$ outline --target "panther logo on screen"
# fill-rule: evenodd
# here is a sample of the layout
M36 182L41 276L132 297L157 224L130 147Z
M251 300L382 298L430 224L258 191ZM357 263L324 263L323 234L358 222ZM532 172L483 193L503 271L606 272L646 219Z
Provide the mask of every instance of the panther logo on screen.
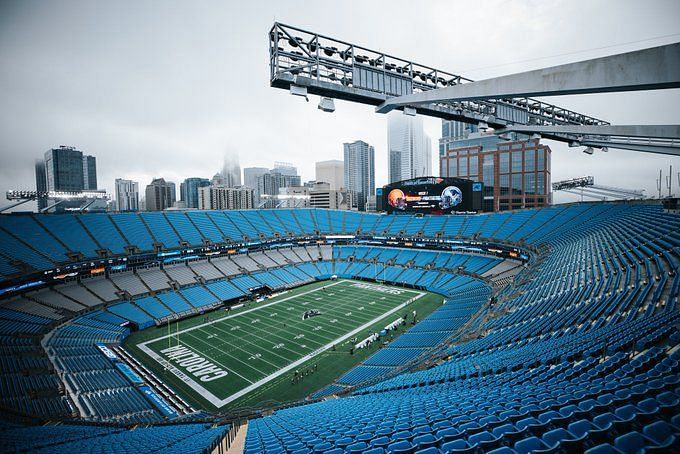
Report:
M458 187L454 186L448 186L442 191L440 203L440 208L445 210L450 209L462 203L463 196L461 191Z

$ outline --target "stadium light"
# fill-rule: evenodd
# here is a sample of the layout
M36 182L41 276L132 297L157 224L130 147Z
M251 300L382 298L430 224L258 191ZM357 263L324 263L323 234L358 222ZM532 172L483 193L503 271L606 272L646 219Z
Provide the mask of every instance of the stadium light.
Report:
M304 97L307 102L309 102L308 94L307 92L307 88L294 85L290 85L290 94L296 96L300 96Z
M586 147L583 151L583 153L585 153L589 155L593 155L594 151L595 150L591 147Z
M325 97L321 97L317 108L325 112L332 113L335 111L334 100L331 98Z
M76 191L39 191L17 190L11 190L6 192L6 196L7 200L31 199L46 198L62 200L86 198L93 199L101 199L110 200L112 196L104 190Z

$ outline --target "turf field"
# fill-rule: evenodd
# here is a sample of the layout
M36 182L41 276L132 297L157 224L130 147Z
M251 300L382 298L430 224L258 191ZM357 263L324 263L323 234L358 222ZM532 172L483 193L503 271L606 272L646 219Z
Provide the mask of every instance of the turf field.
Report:
M408 313L410 318L413 309L418 309L418 319L442 302L440 298L431 299L434 295L415 290L357 281L339 280L307 285L259 303L253 302L238 310L214 312L207 316L199 316L167 326L149 329L135 334L129 338L127 345L136 357L169 383L187 392L194 402L208 402L208 408L232 407L234 402L258 402L267 397L278 400L288 396L279 397L281 384L289 388L296 371L315 370L317 378L306 380L310 386L319 388L336 378L368 354L368 349L355 355L348 355L352 337L361 340ZM335 354L342 355L342 361L328 361L321 358ZM312 309L320 314L303 319L303 313ZM325 374L317 372L321 368L330 372ZM301 390L310 391L301 385Z

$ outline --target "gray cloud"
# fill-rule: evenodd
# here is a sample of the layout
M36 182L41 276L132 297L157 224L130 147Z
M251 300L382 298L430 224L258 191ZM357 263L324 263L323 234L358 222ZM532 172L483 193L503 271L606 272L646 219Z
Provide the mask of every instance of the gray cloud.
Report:
M34 187L32 162L51 146L69 143L97 156L100 186L111 190L116 177L136 178L144 186L156 175L178 182L188 176L210 176L218 170L227 149L239 153L242 166L270 166L275 159L297 163L306 179L312 179L314 160L341 158L342 142L361 138L376 146L377 184L387 181L386 120L370 107L338 101L333 116L318 111L313 100L309 103L268 86L267 30L276 19L454 72L469 69L464 75L478 79L670 42L672 38L603 49L598 48L679 32L680 3L673 1L608 1L507 2L393 1L371 2L199 2L7 1L0 3L0 136L0 190ZM652 195L659 168L672 164L680 171L680 159L614 150L590 156L557 143L550 143L553 149L553 180L591 174L602 184L644 188ZM549 101L617 123L679 123L680 89L674 91L565 97ZM435 143L440 136L440 121L426 118L425 126ZM558 56L516 64L533 58Z

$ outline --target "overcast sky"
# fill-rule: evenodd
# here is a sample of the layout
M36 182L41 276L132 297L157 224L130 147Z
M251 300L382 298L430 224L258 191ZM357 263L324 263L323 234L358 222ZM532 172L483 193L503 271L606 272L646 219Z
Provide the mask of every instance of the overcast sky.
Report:
M620 1L402 1L274 2L184 1L0 1L0 191L35 188L33 162L52 146L71 145L97 157L99 187L112 191L115 177L139 180L141 189L155 176L177 182L192 176L211 177L221 166L225 153L238 153L242 167L257 166L271 167L276 160L291 162L299 167L304 180L314 179L314 161L342 158L342 142L363 139L376 147L376 184L387 183L387 119L368 106L336 100L336 113L329 114L316 110L316 98L309 102L269 86L267 31L275 20L297 26L472 78L480 79L680 41L680 3L676 0ZM673 164L677 194L680 158L616 150L589 156L558 142L547 142L553 150L552 180L593 174L599 184L645 189L647 195L655 195L658 170ZM558 97L545 100L618 124L680 124L680 89L654 92ZM438 155L436 145L441 135L441 121L425 118L426 131L433 139L433 157Z

